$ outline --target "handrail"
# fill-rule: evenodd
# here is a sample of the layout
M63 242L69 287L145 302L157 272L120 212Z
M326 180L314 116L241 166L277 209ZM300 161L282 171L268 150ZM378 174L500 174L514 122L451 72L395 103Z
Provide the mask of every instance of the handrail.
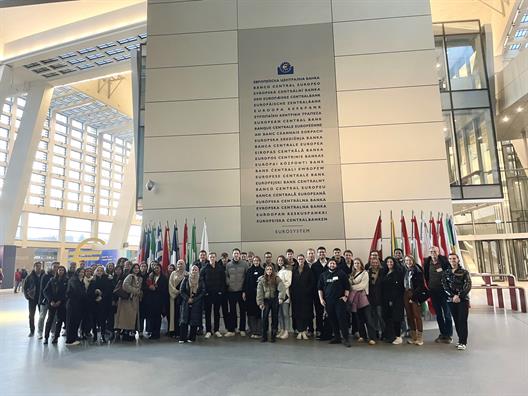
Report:
M524 288L519 286L516 284L517 278L512 274L503 274L481 273L470 273L470 276L475 277L480 276L485 283L480 286L475 286L475 288L486 290L487 302L489 306L494 306L493 293L494 288L497 292L497 297L499 305L499 308L504 308L504 302L502 290L504 289L508 289L510 293L510 302L512 311L518 311L517 289L519 292L519 296L521 308L521 312L527 313L526 295ZM506 278L508 282L508 286L503 286L492 283L492 277Z

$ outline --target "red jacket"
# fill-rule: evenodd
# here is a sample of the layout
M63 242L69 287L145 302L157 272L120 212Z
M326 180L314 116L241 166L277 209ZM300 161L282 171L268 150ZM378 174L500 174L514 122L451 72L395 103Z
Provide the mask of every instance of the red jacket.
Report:
M22 281L22 273L20 271L16 271L18 272L15 272L15 281L18 282Z

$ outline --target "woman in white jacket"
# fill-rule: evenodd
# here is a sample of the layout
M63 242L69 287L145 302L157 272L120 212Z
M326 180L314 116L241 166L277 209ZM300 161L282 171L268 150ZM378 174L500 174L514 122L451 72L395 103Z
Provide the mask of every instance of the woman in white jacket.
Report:
M363 342L367 339L369 339L368 343L371 345L377 344L374 340L375 336L375 331L370 322L370 306L368 302L369 282L369 276L368 271L365 270L364 265L361 259L355 257L353 264L353 271L350 276L351 292L349 296L349 301L352 306L352 313L357 312L360 338L359 337L358 342Z
M292 331L291 325L290 310L290 287L292 280L292 271L288 263L287 259L283 256L279 256L277 259L277 264L280 269L278 275L282 282L285 288L286 292L286 297L282 304L280 305L279 310L279 332L278 337L281 339L287 339L290 331Z

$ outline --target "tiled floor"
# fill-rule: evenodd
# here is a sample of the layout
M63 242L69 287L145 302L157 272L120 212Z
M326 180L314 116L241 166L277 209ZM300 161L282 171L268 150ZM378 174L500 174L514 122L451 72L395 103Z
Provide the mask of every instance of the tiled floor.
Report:
M372 346L354 344L349 349L320 342L288 340L262 344L257 340L236 338L215 340L200 340L194 344L180 345L167 339L160 341L143 341L136 344L88 345L71 348L64 347L64 338L56 345L43 346L36 338L28 338L26 305L22 295L0 292L0 395L158 395L335 395L339 394L356 395L390 394L415 395L524 395L528 394L528 315L476 306L471 310L469 348L464 352L456 351L454 345L439 345L432 342L438 333L434 330L426 331L424 347L408 345L393 346L385 344ZM436 324L431 322L426 327L433 329Z

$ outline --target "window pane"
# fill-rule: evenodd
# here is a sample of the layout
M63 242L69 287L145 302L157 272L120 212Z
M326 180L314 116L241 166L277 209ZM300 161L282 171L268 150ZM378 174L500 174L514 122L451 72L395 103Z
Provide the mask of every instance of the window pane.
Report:
M443 116L444 122L444 127L443 127L446 150L447 155L448 159L448 166L450 182L450 185L460 185L460 179L458 173L458 165L457 152L456 148L451 116L451 112L444 112Z
M484 64L481 43L479 34L461 34L460 35L446 36L447 51L451 88L452 90L481 89L487 87L485 76Z
M59 239L59 231L50 229L40 228L34 228L28 227L27 232L27 239L30 240L56 241L60 240Z
M490 109L476 109L474 110L458 110L454 112L455 116L456 137L459 150L459 154L460 168L462 184L466 185L495 184L499 183L499 173L496 146L493 136Z
M74 218L66 218L66 230L77 231L82 231L90 233L91 231L91 222L90 220Z
M28 213L28 227L45 228L59 230L60 226L60 217L52 215L46 215L34 213Z

